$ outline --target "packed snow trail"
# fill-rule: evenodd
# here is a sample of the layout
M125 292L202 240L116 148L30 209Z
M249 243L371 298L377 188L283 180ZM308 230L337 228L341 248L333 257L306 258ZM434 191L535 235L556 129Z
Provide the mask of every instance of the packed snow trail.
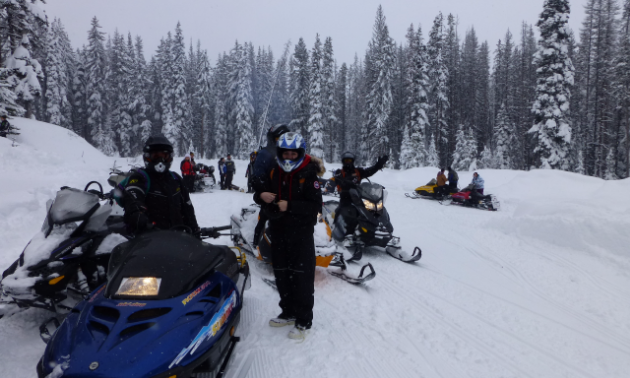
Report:
M272 377L423 377L432 378L471 377L605 377L624 378L630 370L630 251L630 200L624 194L630 190L630 180L608 181L558 171L479 171L486 182L486 192L497 195L502 204L499 212L478 211L426 201L410 200L403 195L433 179L437 169L421 168L404 171L384 170L372 178L390 191L386 205L403 248L410 251L417 245L423 249L423 260L408 265L383 254L365 253L360 263L372 262L378 277L363 286L350 285L317 268L313 331L301 344L286 338L290 327L270 328L267 320L279 313L277 293L260 279L270 272L252 268L253 283L246 295L242 320L238 333L243 338L235 350L227 376L255 378ZM0 174L9 185L0 186L0 269L5 270L39 228L44 216L44 205L62 185L81 187L94 178L104 184L113 161L61 128L55 128L46 138L38 139L39 132L28 137L29 127L44 129L55 127L29 120L15 120L26 134L15 149L0 138ZM37 327L51 315L46 311L31 309L0 322L0 364L3 375L19 378L35 377L35 364L44 350ZM250 194L217 190L209 194L192 194L200 226L229 225L229 216L253 202ZM244 188L246 162L238 161L234 183ZM460 186L467 184L473 173L460 172ZM224 236L216 242L230 244ZM84 149L82 162L78 149ZM119 166L128 162L117 159Z

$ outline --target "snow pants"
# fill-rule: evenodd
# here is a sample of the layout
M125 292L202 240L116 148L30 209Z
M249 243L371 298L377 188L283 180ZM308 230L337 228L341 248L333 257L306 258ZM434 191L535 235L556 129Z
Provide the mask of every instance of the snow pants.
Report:
M270 231L273 269L280 298L279 306L284 314L296 316L296 324L310 328L313 317L314 295L314 280L316 260L313 234L314 226L290 227L279 225L270 225Z
M224 186L226 190L232 190L232 185L233 173L231 172L226 172L225 175L225 179Z
M357 211L350 201L345 201L341 200L339 205L335 212L335 217L334 221L335 225L333 233L333 237L338 241L342 241L345 237L345 236L353 234L358 224L358 215Z
M193 175L184 175L183 178L183 183L186 188L190 194L191 193L194 192L194 186L195 176Z

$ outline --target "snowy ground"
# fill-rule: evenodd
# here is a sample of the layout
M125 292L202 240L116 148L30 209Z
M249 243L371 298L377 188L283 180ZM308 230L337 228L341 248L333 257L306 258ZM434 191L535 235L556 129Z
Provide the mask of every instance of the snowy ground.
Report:
M486 181L487 192L498 195L503 208L497 213L445 206L432 201L407 199L403 194L431 180L437 170L425 168L406 171L384 170L373 178L390 191L386 205L392 217L395 230L407 250L420 245L424 256L418 264L406 264L386 256L366 254L361 262L371 261L377 272L376 278L364 286L352 286L317 268L314 329L306 342L296 343L286 337L288 330L267 327L267 320L278 313L277 293L261 282L259 269L253 269L253 286L246 296L243 321L239 332L243 341L238 345L228 376L235 377L469 377L627 377L630 370L630 203L630 180L610 182L563 172L479 171ZM89 180L98 180L105 184L108 171L115 159L102 156L81 139L63 129L19 118L13 122L24 131L16 148L0 137L0 240L0 271L7 268L42 224L45 203L62 184L82 188ZM34 309L0 321L0 365L3 376L18 378L35 377L35 364L44 350L37 328L50 314ZM196 194L192 197L201 226L228 225L230 215L252 202L249 194L217 191L209 194ZM237 162L236 185L245 186L245 162ZM471 174L460 172L462 184L469 182ZM117 164L126 168L127 160L117 158Z

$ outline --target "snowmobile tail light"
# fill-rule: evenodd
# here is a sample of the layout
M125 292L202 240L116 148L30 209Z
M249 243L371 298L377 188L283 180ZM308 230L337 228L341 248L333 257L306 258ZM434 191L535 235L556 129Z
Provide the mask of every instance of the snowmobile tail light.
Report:
M160 286L162 279L154 277L127 277L122 279L121 283L115 295L130 296L158 296Z
M54 285L58 283L65 278L65 275L64 275L57 277L50 280L49 281L49 285Z

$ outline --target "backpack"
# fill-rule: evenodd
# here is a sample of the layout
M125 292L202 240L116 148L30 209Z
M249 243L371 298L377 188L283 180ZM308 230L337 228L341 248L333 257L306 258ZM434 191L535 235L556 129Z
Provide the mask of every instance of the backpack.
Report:
M124 195L125 189L129 183L129 180L134 173L138 173L144 177L145 193L149 192L151 184L151 181L149 176L145 169L139 168L133 168L127 173L127 177L119 183L117 187L114 191L114 198L116 202L119 206L124 207L123 202ZM169 171L171 175L175 180L181 184L181 177L174 172Z

